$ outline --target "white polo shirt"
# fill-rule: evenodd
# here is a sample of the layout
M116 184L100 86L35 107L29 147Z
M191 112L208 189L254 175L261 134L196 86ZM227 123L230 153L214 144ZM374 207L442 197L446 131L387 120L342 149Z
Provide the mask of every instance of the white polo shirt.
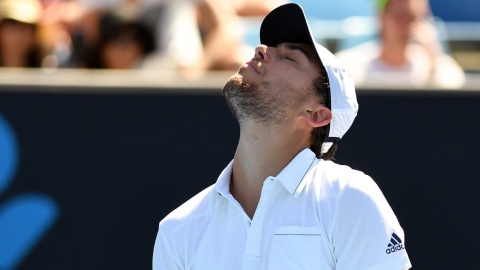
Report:
M208 270L254 270L261 269L278 270L287 269L350 270L355 269L396 270L407 269L411 267L405 248L404 234L391 208L380 190L370 177L359 171L327 161L317 159L311 150L305 149L295 157L287 167L276 177L268 177L264 183L259 203L252 221L229 192L229 187L233 161L223 171L215 184L202 191L165 217L160 223L153 256L153 269L158 270L193 269Z

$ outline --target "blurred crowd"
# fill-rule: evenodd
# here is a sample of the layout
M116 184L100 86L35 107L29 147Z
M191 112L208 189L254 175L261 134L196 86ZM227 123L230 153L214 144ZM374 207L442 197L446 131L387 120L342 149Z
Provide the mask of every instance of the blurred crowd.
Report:
M97 69L176 69L186 76L197 77L210 70L235 70L253 55L253 49L244 40L242 18L252 17L263 18L270 10L288 1L286 0L77 0L0 0L0 67L92 68ZM407 83L417 87L429 85L452 88L461 87L465 79L462 69L442 46L432 23L433 18L427 0L374 0L378 5L378 19L380 31L377 39L335 54L349 67L358 83L375 82L384 84Z
M102 68L114 69L157 68L179 69L186 73L200 73L206 70L221 70L238 68L241 63L245 62L245 51L238 19L243 16L257 16L262 17L275 7L284 2L280 0L235 0L231 1L217 0L38 0L0 0L0 66L7 67Z

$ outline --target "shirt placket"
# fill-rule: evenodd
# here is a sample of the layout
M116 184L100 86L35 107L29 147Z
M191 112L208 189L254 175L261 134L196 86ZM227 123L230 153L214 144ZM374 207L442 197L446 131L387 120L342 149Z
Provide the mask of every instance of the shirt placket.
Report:
M246 218L245 226L247 227L247 234L243 270L259 269L261 268L262 258L262 247L264 231L265 221L264 217L269 210L272 199L272 197L277 180L273 177L270 177L265 180L262 190L260 200L252 220L245 214Z

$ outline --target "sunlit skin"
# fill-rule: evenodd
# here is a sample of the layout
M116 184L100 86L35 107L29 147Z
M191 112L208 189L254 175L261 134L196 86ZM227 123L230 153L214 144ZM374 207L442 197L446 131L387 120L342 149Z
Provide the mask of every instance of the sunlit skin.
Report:
M253 108L244 104L243 106L237 106L237 110L254 117L241 117L239 125L243 125L246 119L255 120L265 125L271 125L281 121L286 113L285 111L291 108L298 108L305 99L316 100L313 96L315 91L312 87L312 83L319 73L319 63L308 59L315 59L313 49L306 45L285 43L275 48L261 45L256 48L255 57L241 67L233 78L240 83L246 84L249 88L244 91L240 89L230 92L234 94L243 93L247 96L251 94L250 101L260 103Z
M268 82L276 81L279 83L292 83L294 88L300 88L311 87L305 83L311 81L319 74L319 62L313 61L315 53L311 47L303 44L283 43L276 47L268 47L264 45L257 46L255 52L255 57L240 68L238 73L242 75L246 81L252 80L254 82L258 80Z
M229 91L233 96L238 89L234 85L241 83L255 85L241 91L259 91L255 97L265 103L252 106L252 110L262 110L266 119L255 119L255 112L243 114L244 119L239 119L240 125L240 139L235 153L231 183L231 193L242 206L246 213L252 218L255 212L259 200L263 182L268 176L275 176L302 150L309 147L312 128L326 125L330 122L332 115L330 110L319 102L319 98L314 93L313 82L319 74L320 70L318 61L314 56L313 48L306 45L285 43L277 47L257 46L255 52L255 57L240 68L237 74L233 76L234 86L226 86L225 93L229 101ZM276 117L277 110L282 117ZM269 118L276 119L272 122L268 122ZM293 102L296 106L289 106Z

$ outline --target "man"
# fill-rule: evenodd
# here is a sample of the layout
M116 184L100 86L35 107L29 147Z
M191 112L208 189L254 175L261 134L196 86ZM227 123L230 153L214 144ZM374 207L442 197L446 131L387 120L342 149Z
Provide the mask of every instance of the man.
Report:
M428 0L378 0L380 13L379 18L380 27L379 40L368 42L339 52L335 55L349 67L357 84L377 84L385 86L406 87L425 87L458 88L463 86L465 82L465 75L462 69L451 56L444 52L437 31L434 18L431 13Z
M411 268L405 249L404 234L395 216L381 192L371 178L360 172L327 160L334 156L337 142L351 126L358 109L353 82L348 71L339 66L334 56L327 50L314 42L302 9L298 4L286 4L275 9L264 19L260 32L262 45L256 48L255 57L245 65L228 81L223 90L227 101L240 124L240 138L233 160L221 174L216 183L198 194L164 218L160 223L153 256L153 268L157 270L190 269L242 269L246 270L265 269L365 269L398 270Z

